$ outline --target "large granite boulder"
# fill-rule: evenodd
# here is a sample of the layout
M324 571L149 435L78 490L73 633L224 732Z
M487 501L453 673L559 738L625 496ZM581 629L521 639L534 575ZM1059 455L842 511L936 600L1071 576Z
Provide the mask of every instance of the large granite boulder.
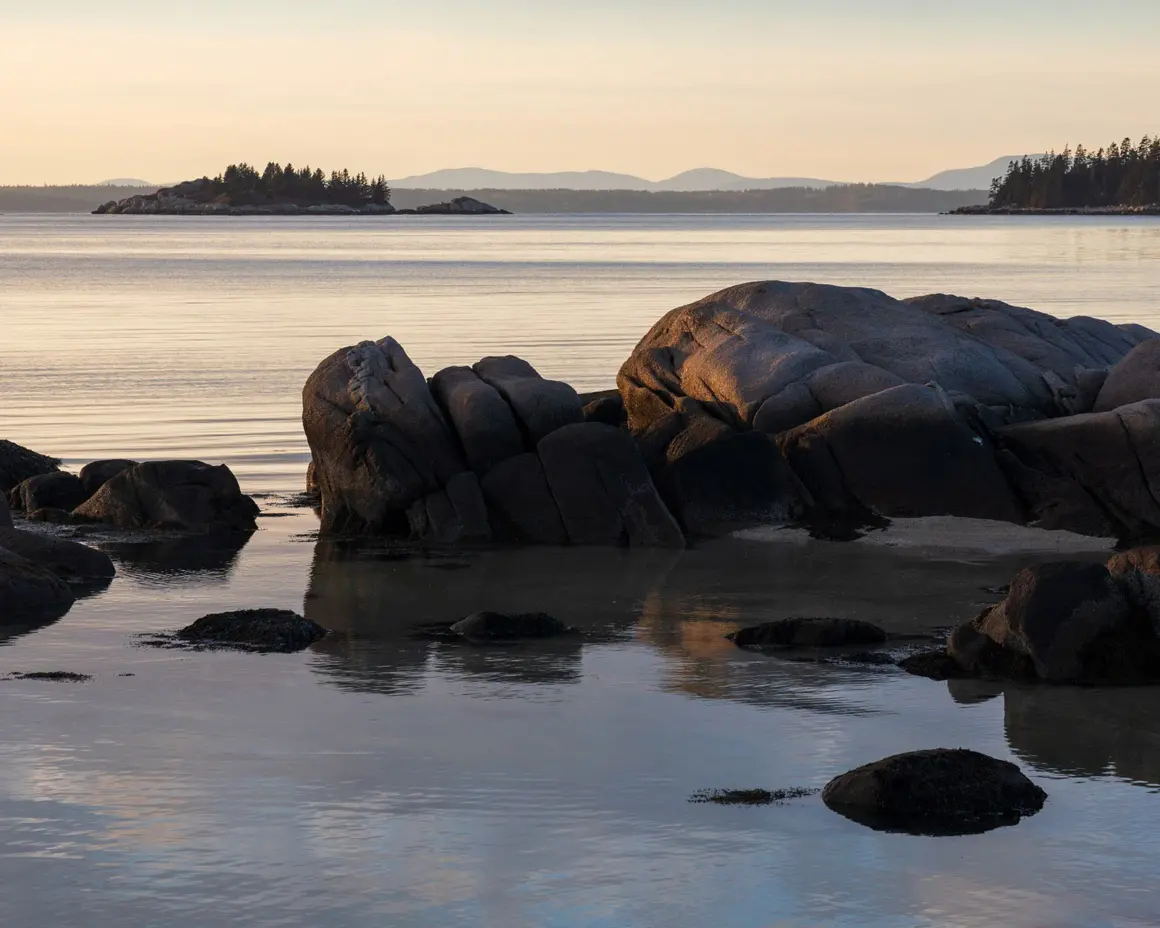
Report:
M70 511L85 501L91 494L87 493L84 485L78 476L63 472L54 472L28 478L11 491L11 505L28 513L43 509L53 509Z
M0 627L9 620L46 614L62 614L70 608L75 598L65 582L49 571L5 549L0 546Z
M1019 522L1022 518L1021 507L1008 485L987 441L968 426L944 392L938 388L905 384L853 401L779 436L778 441L788 463L801 478L817 505L834 512L863 508L887 517L951 515Z
M329 533L343 532L409 536L411 528L406 514L412 505L441 489L452 477L469 469L458 443L423 375L396 341L390 337L339 350L322 362L308 380L303 391L303 426L312 452L317 485L322 498L322 531Z
M39 454L8 440L0 440L0 494L6 495L15 487L30 477L55 472L59 469L60 460Z
M106 483L112 478L133 467L137 466L138 462L125 459L105 459L91 462L82 467L79 476L87 498L93 496Z
M631 546L654 547L684 547L684 538L681 529L659 496L638 447L629 432L599 423L578 423L555 430L539 443L538 453L550 489L558 507L570 542L580 545L615 545L625 543Z
M106 482L94 496L75 509L73 515L76 520L102 523L123 529L153 529L205 534L220 532L248 532L256 530L256 519L259 509L252 499L242 494L236 478L226 465L213 466L199 461L161 461L144 463L123 472Z
M634 431L644 427L681 395L719 406L723 418L741 426L763 426L766 431L779 431L806 422L839 403L881 390L886 383L938 384L948 393L962 393L987 406L1015 407L1049 415L1071 412L1058 398L1076 386L1077 368L1096 368L1116 362L1148 334L1093 319L1058 320L1041 313L996 302L936 295L903 302L874 290L801 283L764 282L732 287L669 313L647 334L621 369L619 381ZM823 376L814 373L846 362L852 364Z
M1123 406L1150 399L1160 399L1160 339L1151 339L1136 346L1111 368L1094 403L1093 412L1107 412Z
M1010 482L1023 501L1030 522L1046 529L1065 529L1095 536L1113 536L1130 539L1146 538L1160 531L1160 400L1150 400L1106 412L1078 415L999 428L995 436L1000 452L998 458Z

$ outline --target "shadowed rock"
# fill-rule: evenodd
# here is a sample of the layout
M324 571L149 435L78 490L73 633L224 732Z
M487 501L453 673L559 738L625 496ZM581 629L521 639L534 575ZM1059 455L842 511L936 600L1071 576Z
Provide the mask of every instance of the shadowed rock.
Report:
M275 609L250 609L207 615L175 634L177 641L205 648L228 649L275 653L292 653L305 649L328 633L325 628L290 611Z
M242 493L235 477L226 465L213 466L197 461L163 461L143 463L123 472L107 481L93 497L74 510L74 517L79 520L102 523L123 529L154 529L204 534L229 531L244 532L256 530L257 504Z
M30 477L56 472L59 468L60 460L39 454L8 440L0 440L0 494L5 496L15 487Z
M53 573L0 547L0 640L8 636L3 632L13 623L21 624L29 618L56 618L66 613L76 599L67 584Z
M67 583L80 584L98 583L114 578L116 570L107 554L77 542L13 528L0 528L0 547L49 571Z
M822 797L827 806L846 817L875 829L923 835L961 835L982 833L1001 826L1016 824L1021 818L1038 813L1047 798L1045 792L1026 777L1016 765L969 750L934 749L897 755L855 769L832 780L823 790Z
M97 460L86 465L81 469L79 477L84 489L86 499L97 493L105 483L119 474L136 466L138 462L125 459ZM69 509L76 508L70 505Z
M538 452L548 484L561 514L570 542L580 545L614 545L622 543L646 547L683 547L684 539L680 528L658 495L636 444L627 432L597 423L579 423L558 429L538 444Z
M582 410L584 421L591 422L597 422L621 428L627 424L627 412L622 398L617 390L608 390L580 395L580 399L583 404Z
M497 538L506 541L548 545L564 545L568 543L568 535L555 500L548 485L540 459L535 454L527 453L511 458L491 470L481 481L482 489L488 503Z
M42 509L55 509L70 511L85 501L89 496L80 478L75 475L62 472L56 472L34 476L27 479L12 490L10 496L13 507L29 513Z
M887 639L887 634L883 629L873 624L857 620L841 618L791 618L742 629L728 636L738 647L756 649L774 648L859 646L884 643Z
M451 367L438 372L431 380L431 390L453 427L465 452L468 465L480 476L485 475L498 464L525 451L524 441L511 407L494 387L482 380L472 369L465 367Z

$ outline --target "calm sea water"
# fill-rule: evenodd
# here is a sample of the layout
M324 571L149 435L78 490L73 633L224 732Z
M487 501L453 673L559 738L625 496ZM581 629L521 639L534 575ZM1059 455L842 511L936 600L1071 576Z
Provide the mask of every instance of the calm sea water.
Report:
M392 333L427 371L509 350L583 390L607 387L637 338L667 309L744 279L779 278L871 285L901 296L941 290L1003 299L1060 314L1087 313L1160 327L1160 221L898 217L516 217L495 221L249 220L0 216L0 434L77 464L98 456L190 456L229 463L266 508L261 531L240 551L134 545L114 551L121 573L111 586L45 628L0 626L0 672L67 669L94 675L83 686L0 680L0 925L575 926L1156 926L1155 877L1160 807L1160 712L1157 692L945 686L884 669L795 664L739 652L721 637L741 624L800 613L864 617L901 631L944 627L972 616L1026 557L915 552L878 546L727 539L683 553L559 550L394 559L317 540L313 517L284 503L300 485L307 455L297 421L301 384L320 359L341 345ZM1018 826L971 838L934 839L878 834L829 813L815 797L768 809L728 809L686 803L696 788L821 786L834 774L898 750L966 745L1017 762L1051 794L1045 811ZM264 605L294 608L341 632L300 656L188 654L135 647L138 634L177 627L215 609ZM413 640L411 628L481 608L547 610L596 634L580 648L463 649Z

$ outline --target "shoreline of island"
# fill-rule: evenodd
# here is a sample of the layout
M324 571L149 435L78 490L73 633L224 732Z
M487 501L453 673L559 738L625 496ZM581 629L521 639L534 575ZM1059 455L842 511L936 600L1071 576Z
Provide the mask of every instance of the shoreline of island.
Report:
M1160 216L1160 203L1140 206L1061 207L1047 208L1000 206L965 206L948 211L942 215L976 216L1098 216L1118 217L1137 216Z

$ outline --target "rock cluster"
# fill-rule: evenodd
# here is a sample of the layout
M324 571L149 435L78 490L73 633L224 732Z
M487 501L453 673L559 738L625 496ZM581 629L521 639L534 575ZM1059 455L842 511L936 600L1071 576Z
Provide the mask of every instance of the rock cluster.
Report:
M544 379L529 363L514 357L486 358L471 367L445 368L428 381L396 341L388 338L339 350L324 361L307 381L303 395L303 426L312 451L314 480L320 494L323 533L365 533L439 544L495 541L552 544L626 544L644 546L682 546L684 535L659 496L636 440L625 430L585 418L582 400L569 385Z
M1033 524L1133 539L1160 531L1160 490L1148 475L1160 472L1160 336L1146 328L1081 317L1064 320L999 302L938 295L898 301L876 290L766 281L735 287L672 311L653 327L620 370L618 381L632 431L645 449L674 512L683 510L678 478L691 433L710 436L709 445L759 434L775 445L780 465L752 469L764 482L741 494L733 514L759 521L804 510L840 515L889 517L955 515ZM744 458L739 450L716 452L736 465ZM708 505L710 515L730 507Z
M1160 532L1160 446L1160 336L1139 325L1117 325L1084 316L1065 320L999 302L938 295L902 300L868 289L768 282L731 288L669 313L646 335L620 370L617 391L593 395L584 405L568 385L545 380L520 358L491 358L438 372L428 381L391 337L340 350L322 363L305 386L303 419L322 503L323 531L390 535L419 541L679 545L686 536L715 536L753 525L801 522L839 538L890 518L946 515L991 519L1137 541Z

